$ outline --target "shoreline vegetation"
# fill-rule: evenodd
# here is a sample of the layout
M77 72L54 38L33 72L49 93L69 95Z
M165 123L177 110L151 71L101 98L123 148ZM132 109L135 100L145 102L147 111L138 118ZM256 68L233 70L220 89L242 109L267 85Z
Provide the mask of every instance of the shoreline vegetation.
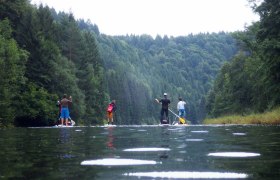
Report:
M247 116L235 115L225 116L217 118L208 118L203 121L203 124L254 124L273 125L279 125L280 123L280 107L279 107L275 109L267 112L254 114L246 115Z

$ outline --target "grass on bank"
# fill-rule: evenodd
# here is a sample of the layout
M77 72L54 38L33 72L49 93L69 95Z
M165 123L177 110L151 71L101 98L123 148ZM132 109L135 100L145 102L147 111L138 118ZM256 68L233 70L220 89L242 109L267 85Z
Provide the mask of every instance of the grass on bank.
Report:
M247 116L234 115L230 116L226 116L217 118L209 119L205 119L203 122L203 124L260 124L279 125L280 123L280 107L277 108L271 111L263 113L247 115Z

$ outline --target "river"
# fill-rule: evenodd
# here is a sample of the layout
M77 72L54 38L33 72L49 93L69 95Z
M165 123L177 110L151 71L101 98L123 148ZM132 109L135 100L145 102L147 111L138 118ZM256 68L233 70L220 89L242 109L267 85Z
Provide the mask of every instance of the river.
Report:
M280 175L280 126L232 125L217 125L213 126L195 125L193 126L144 126L76 127L60 128L56 127L38 128L20 128L0 129L0 179L7 179L190 179L206 179L210 178L221 179L278 179Z

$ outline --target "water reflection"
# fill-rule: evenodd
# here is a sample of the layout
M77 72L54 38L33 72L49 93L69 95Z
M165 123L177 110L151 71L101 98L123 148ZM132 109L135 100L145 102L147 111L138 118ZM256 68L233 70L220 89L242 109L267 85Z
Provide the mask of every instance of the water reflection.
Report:
M247 174L241 173L222 172L194 172L182 171L184 172L176 171L172 171L168 172L147 172L129 173L122 174L125 176L147 177L154 178L167 178L184 179L188 178L199 179L209 179L213 178L236 179L247 178L248 176Z
M126 149L122 151L133 152L145 152L150 151L148 152L159 151L169 151L172 149L168 148L133 148L129 149Z
M158 163L155 161L149 160L145 160L127 159L122 159L112 158L108 158L106 159L89 160L83 161L82 160L81 165L92 165L109 166L118 166L135 165L153 165Z
M113 143L114 141L113 131L113 127L108 127L108 133L106 145L109 149L114 150L115 148Z
M200 130L202 131L190 131L193 133L208 133L210 131L206 131Z
M214 153L209 153L208 156L212 156L223 157L251 157L260 156L260 154L259 153L243 152L218 152Z
M280 147L280 126L228 126L214 127L202 126L174 127L170 126L166 127L156 126L138 127L134 126L120 127L83 127L61 128L26 128L0 129L0 175L4 179L98 179L102 180L113 179L185 179L189 178L198 179L210 178L221 179L229 178L234 179L242 178L255 179L276 179L280 177L279 169L280 165L279 157ZM237 136L232 133L245 133L245 135Z
M193 142L199 142L204 140L202 139L186 139L186 141Z
M245 133L233 133L233 135L240 136L245 136L247 134Z
M163 126L161 130L162 130L161 133L161 137L160 137L162 145L161 143L161 146L163 148L168 148L169 150L170 138L170 132L168 128L169 127L165 127ZM167 152L169 151L163 151L160 155L159 153L159 158L162 159L167 159L169 156Z
M63 144L65 143L69 143L70 141L70 130L66 128L60 128L59 130L59 134L60 138L59 136L59 142Z

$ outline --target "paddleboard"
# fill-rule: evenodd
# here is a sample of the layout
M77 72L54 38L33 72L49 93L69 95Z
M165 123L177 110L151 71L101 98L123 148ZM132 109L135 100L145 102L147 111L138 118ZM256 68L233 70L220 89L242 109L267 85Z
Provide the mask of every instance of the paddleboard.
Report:
M108 124L110 125L107 124L103 126L106 127L116 127L118 125L114 125Z
M55 127L73 127L75 125L75 121L71 120L71 124L68 124L68 126L59 124L54 126Z
M63 125L56 125L52 127L62 128L75 127L72 125L67 125L69 126Z

